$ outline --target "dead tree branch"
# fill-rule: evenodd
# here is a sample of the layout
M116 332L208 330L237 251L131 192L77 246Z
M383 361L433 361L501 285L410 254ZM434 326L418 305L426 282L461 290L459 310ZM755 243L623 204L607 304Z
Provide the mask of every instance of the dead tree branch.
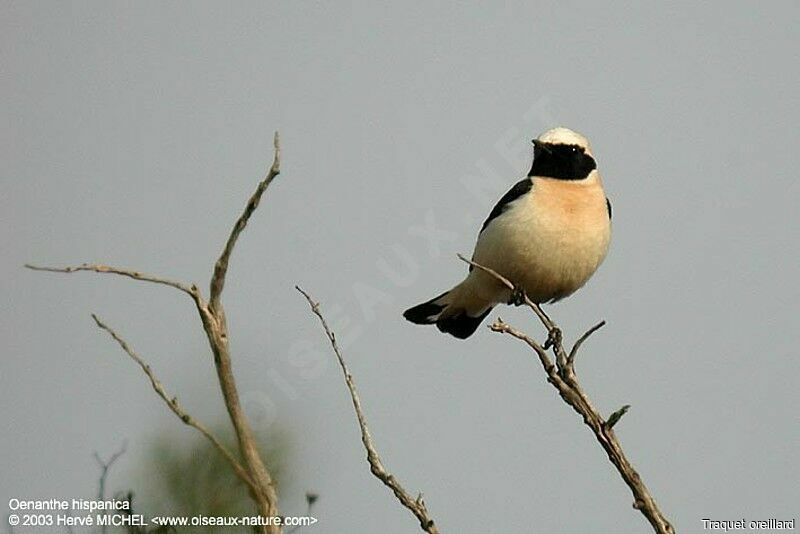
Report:
M311 492L307 492L305 496L306 498L306 511L305 515L310 518L312 511L312 509L319 496L318 494ZM285 534L293 534L301 529L306 525L298 524L292 528L285 531Z
M94 457L96 461L101 469L101 475L99 480L98 495L98 500L103 501L105 498L105 487L108 473L113 464L127 451L127 442L123 442L121 448L116 452L106 461L102 460L97 452L94 453Z
M170 398L150 368L119 335L93 315L98 326L108 332L131 358L136 361L148 376L155 391L184 423L195 428L208 438L231 465L237 475L247 486L261 516L268 519L269 524L258 528L262 534L279 534L283 531L280 525L273 525L273 519L279 517L276 492L272 478L259 454L255 437L242 408L233 372L229 346L229 334L221 298L231 254L238 239L258 205L266 189L280 172L280 146L277 132L274 138L274 159L266 177L260 182L234 226L215 265L210 284L210 297L208 302L203 298L196 284L190 285L136 271L99 264L85 264L75 267L43 267L27 264L27 268L38 271L69 273L84 271L121 275L137 280L170 286L188 295L194 302L212 351L218 379L228 413L237 438L238 446L243 463L239 462L206 427L187 414L178 403L175 397Z
M185 424L196 429L209 440L228 462L239 478L253 490L255 490L254 484L245 470L232 454L208 428L186 412L179 403L177 397L170 397L160 381L155 375L151 367L131 348L129 344L112 329L100 320L96 315L91 315L98 327L106 331L134 361L138 364L149 379L154 390L157 394L167 405L172 412ZM101 464L106 469L117 458L113 457L109 464ZM103 489L101 486L101 501Z
M234 247L240 235L245 228L250 218L259 205L261 197L271 183L280 173L280 147L279 136L277 131L274 137L274 160L266 176L259 184L256 190L247 203L243 212L235 223L230 235L220 256L215 264L210 286L210 294L209 305L213 308L218 308L224 285L230 257Z
M45 267L29 264L25 264L26 268L37 271L64 273L70 273L84 271L106 274L114 274L131 278L136 280L166 285L177 289L193 297L194 293L191 287L179 282L128 269L120 268L99 264L85 264L73 267L71 266L61 268L53 267Z
M214 357L214 361L225 404L237 437L240 451L252 479L258 489L256 493L260 513L266 517L278 517L277 495L273 481L259 453L255 436L242 408L233 372L229 348L229 338L226 318L221 298L230 257L238 238L258 205L263 194L269 185L280 172L280 145L277 131L274 138L274 157L273 162L266 176L258 185L256 190L249 200L242 215L236 221L222 253L216 262L210 284L210 296L208 304L198 308ZM265 530L271 534L281 532L280 526L270 526Z
M504 322L499 317L490 327L491 331L507 334L524 342L535 351L547 375L548 382L554 386L564 401L576 411L591 430L633 495L634 499L633 507L643 514L657 534L674 534L674 528L659 509L655 500L637 472L627 458L612 428L630 407L626 406L615 412L606 421L594 406L578 381L574 365L579 348L591 335L603 326L605 322L597 324L581 336L568 354L563 345L559 328L541 309L525 295L524 302L533 311L548 331L548 341L542 345L534 339ZM493 276L513 292L515 288L511 282L494 271L469 260L460 255L460 259ZM548 353L548 347L552 347L555 364Z
M408 493L391 473L386 470L374 445L361 404L359 396L352 376L342 355L337 342L335 334L329 327L320 310L319 303L314 301L311 296L302 289L296 285L297 290L305 297L313 313L318 317L336 356L346 382L356 414L361 433L362 441L367 453L367 459L372 473L393 492L402 505L412 512L419 522L422 530L430 534L438 534L438 530L428 512L421 494L414 498Z
M102 460L99 453L95 452L94 457L101 470L98 487L98 500L101 501L105 500L105 488L108 474L110 469L113 465L127 450L127 442L123 442L121 448L116 452L106 461ZM107 530L107 525L103 523L101 530L101 534L106 534Z

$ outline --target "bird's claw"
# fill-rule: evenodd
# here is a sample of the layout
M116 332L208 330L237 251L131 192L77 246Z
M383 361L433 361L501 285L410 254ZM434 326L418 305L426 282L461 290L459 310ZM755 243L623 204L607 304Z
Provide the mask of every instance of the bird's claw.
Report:
M508 303L509 305L520 306L526 303L526 296L525 292L523 288L515 285L511 293Z
M557 327L553 327L548 333L548 337L543 347L546 350L553 346L561 343L562 339L562 334L561 330Z

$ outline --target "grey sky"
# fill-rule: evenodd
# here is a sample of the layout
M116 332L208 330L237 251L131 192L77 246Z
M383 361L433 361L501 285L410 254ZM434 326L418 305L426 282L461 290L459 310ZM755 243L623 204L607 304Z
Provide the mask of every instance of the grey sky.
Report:
M495 200L527 171L529 140L551 126L566 125L589 136L615 210L610 257L584 290L549 310L571 340L601 318L610 323L587 343L578 368L585 387L604 413L633 404L618 428L622 443L667 515L682 532L701 532L700 518L797 519L800 486L797 377L800 160L797 3L599 3L417 4L18 2L0 2L0 145L3 227L0 392L3 514L9 498L90 497L98 477L91 452L111 453L127 437L130 447L110 485L121 490L155 432L169 428L179 440L191 437L153 394L142 374L88 318L95 311L129 340L194 415L210 422L224 414L205 340L189 302L174 291L96 275L48 275L22 270L23 262L63 265L96 260L205 284L232 222L272 159L271 134L280 129L284 150L283 171L234 252L225 298L240 389L257 426L288 426L295 446L292 486L283 493L282 512L301 513L306 488L319 492L317 533L413 533L416 522L368 472L345 386L314 318L292 286L299 282L318 299L341 335L378 446L386 463L411 491L421 490L443 532L648 532L647 524L631 507L631 496L585 427L549 386L532 353L519 343L482 329L466 343L404 322L401 310L458 282L465 268L454 255L471 252L476 233ZM540 336L541 328L521 310L500 308L503 319ZM431 246L426 224L441 238Z

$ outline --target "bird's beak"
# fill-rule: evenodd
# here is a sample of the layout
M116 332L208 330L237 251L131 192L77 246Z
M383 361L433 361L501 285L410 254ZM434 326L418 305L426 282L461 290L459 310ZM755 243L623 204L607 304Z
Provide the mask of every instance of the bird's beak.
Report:
M535 148L541 149L549 153L551 153L550 149L547 147L546 143L543 142L537 139L533 139L532 142Z

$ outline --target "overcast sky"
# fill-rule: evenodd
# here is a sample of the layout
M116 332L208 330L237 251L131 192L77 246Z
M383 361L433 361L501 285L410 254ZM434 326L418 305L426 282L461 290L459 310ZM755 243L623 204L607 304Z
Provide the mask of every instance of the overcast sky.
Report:
M287 429L293 442L292 480L280 499L283 514L302 513L306 489L320 493L313 533L409 533L418 528L414 519L368 471L345 385L317 322L293 287L297 282L316 297L341 337L382 459L411 492L422 491L442 533L528 532L635 533L650 529L589 431L546 381L536 357L519 342L482 329L466 342L403 321L402 310L455 284L466 270L454 255L471 253L477 231L493 203L530 168L530 139L552 126L566 125L590 137L614 212L611 254L587 287L549 310L570 341L602 318L609 323L585 345L577 367L585 388L604 414L632 404L616 433L668 518L683 532L701 532L701 519L799 519L798 314L800 245L798 3L558 3L399 3L23 2L4 0L0 3L0 132L2 240L0 330L4 355L0 364L0 497L5 515L9 498L92 497L98 474L91 452L109 455L127 438L128 450L109 480L110 489L144 490L135 474L154 436L166 430L177 440L194 439L154 394L142 373L89 318L93 311L125 336L193 415L210 423L225 416L204 336L189 300L171 289L91 274L58 275L25 271L24 262L57 265L103 262L206 285L213 265L235 218L272 160L272 132L282 133L283 173L269 190L234 252L225 294L236 373L247 410L259 430ZM500 307L493 314L541 338L543 329L524 310Z

